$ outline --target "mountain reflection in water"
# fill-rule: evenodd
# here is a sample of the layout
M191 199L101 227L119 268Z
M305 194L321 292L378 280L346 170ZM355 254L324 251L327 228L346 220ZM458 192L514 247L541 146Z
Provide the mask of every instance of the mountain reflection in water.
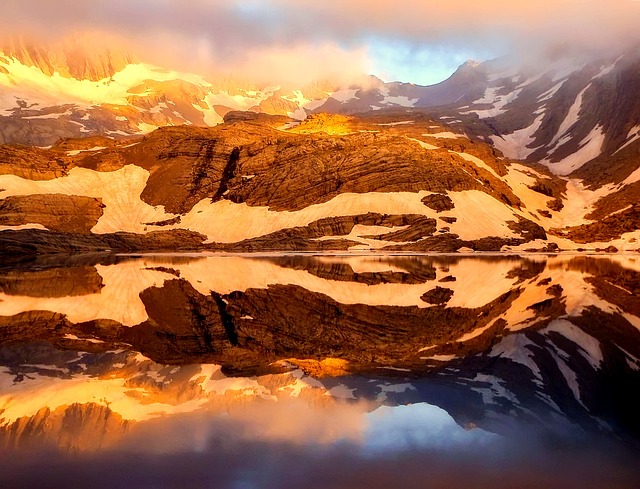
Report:
M3 487L70 487L70 479L97 487L456 487L638 487L640 472L637 466L640 404L635 393L640 386L640 257L628 256L292 256L179 256L39 258L36 262L0 266L0 482Z

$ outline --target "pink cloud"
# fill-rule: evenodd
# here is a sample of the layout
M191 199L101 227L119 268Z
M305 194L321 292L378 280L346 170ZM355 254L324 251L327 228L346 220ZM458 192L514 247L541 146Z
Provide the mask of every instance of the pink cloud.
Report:
M109 33L122 39L129 49L158 64L204 72L230 72L249 77L266 73L295 81L303 74L318 76L334 73L349 75L358 70L365 70L373 63L367 54L367 43L374 39L378 42L400 42L419 49L435 46L452 51L467 51L469 47L488 46L498 54L512 50L522 53L537 53L551 45L566 43L588 49L610 49L640 42L640 2L629 0L433 0L417 2L406 0L325 0L317 2L294 0L230 0L224 3L205 0L112 0L108 2L90 2L83 0L4 0L0 28L7 35L35 35L52 41L79 30L90 30Z

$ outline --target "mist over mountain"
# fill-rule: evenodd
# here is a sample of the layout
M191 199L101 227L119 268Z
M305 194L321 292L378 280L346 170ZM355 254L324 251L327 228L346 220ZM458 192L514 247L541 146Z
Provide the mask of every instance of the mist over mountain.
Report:
M4 487L112 486L169 487L502 487L636 487L640 429L636 396L640 375L640 1L370 0L307 2L288 0L113 0L109 2L5 0L0 21L0 480Z
M281 84L289 80L300 86L305 79L344 76L341 81L349 80L360 73L386 74L391 81L401 65L411 65L416 78L401 80L414 83L424 78L439 82L453 71L461 52L472 58L485 60L515 52L520 59L534 60L551 46L567 44L576 48L609 53L622 50L640 41L636 26L640 20L640 4L632 0L615 0L604 2L593 0L527 1L514 3L501 0L492 0L479 3L468 0L452 2L437 0L424 4L378 0L373 2L353 1L346 5L332 0L310 4L284 0L246 3L234 0L224 3L192 0L188 2L141 0L91 4L78 0L66 0L54 3L44 0L7 0L0 23L4 36L26 36L42 44L56 43L77 32L90 32L113 43L121 40L140 57L156 65L206 74L221 72L263 82ZM428 76L429 70L438 72L438 77Z
M414 250L502 249L591 248L636 249L640 223L636 206L640 177L640 52L636 46L609 55L561 45L545 53L545 63L532 64L516 56L463 64L446 80L431 87L399 82L385 83L374 77L359 77L347 85L327 78L302 85L266 85L227 77L215 78L158 67L133 54L73 38L58 45L42 46L21 39L8 42L0 59L0 142L51 148L3 147L1 184L4 233L20 250L38 234L52 250L61 245L60 238L41 231L86 234L78 241L65 241L72 249L170 247L174 245L226 249L356 247ZM267 219L268 225L248 226L249 232L215 231L197 214L210 212L230 220L240 212L247 223ZM131 190L121 197L132 204L124 208L101 190L110 172ZM375 206L360 197L379 192L392 198L395 192L416 192L403 208L382 199ZM48 196L55 184L14 183L10 175L28 179L66 179L61 198ZM483 209L499 213L472 220L469 207L488 197ZM414 199L441 199L423 193L447 194L452 204L409 204ZM103 242L104 233L142 233L137 238ZM48 216L42 205L78 216L77 221ZM375 237L364 229L354 236L357 228L389 227L389 232ZM438 226L434 218L449 205L456 210ZM409 225L413 231L396 235L394 228ZM293 219L283 217L290 211L302 212ZM159 242L147 241L155 233L163 236ZM254 210L269 207L262 219ZM342 198L351 202L337 212ZM183 231L195 233L185 240Z

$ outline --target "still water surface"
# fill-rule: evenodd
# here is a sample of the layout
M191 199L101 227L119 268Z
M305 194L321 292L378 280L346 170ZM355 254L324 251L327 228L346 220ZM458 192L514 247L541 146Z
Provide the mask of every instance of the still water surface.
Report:
M180 256L39 258L36 262L0 266L0 487L210 487L221 488L342 487L576 487L640 488L640 257L634 256L290 256Z

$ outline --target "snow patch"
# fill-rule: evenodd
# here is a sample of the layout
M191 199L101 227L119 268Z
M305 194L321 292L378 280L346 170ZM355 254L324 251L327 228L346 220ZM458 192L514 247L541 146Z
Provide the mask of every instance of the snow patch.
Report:
M601 154L606 135L603 126L597 125L579 144L579 149L559 162L552 162L548 159L542 160L541 163L547 166L558 175L567 175L581 167L586 163L597 157Z
M74 150L68 151L66 152L68 156L75 156L83 152L93 152L105 149L107 149L107 147L101 146L97 146L84 150Z
M559 319L551 322L541 333L546 334L551 332L555 332L560 334L574 343L579 347L579 352L590 364L594 369L598 369L602 365L603 359L603 355L601 350L599 341L593 337L589 335L567 320L563 319Z
M355 215L376 212L383 214L419 214L431 217L438 217L436 212L426 207L420 200L431 192L373 192L364 194L352 193L343 193L324 203L311 205L299 211L281 212L273 211L265 206L250 206L245 203L239 204L224 200L213 203L207 198L201 201L187 214L182 217L181 224L170 227L175 229L186 228L206 235L209 242L231 243L268 234L285 228L305 226L314 221L322 218ZM455 216L459 219L450 225L451 232L458 234L461 239L468 240L478 239L485 236L517 237L509 228L507 222L513 220L513 209L482 191L472 190L448 193L455 206ZM237 222L243 222L243 226L237 226Z
M426 143L417 139L411 138L409 138L413 141L416 141L421 147L427 150L434 150L441 149L440 147Z
M344 90L339 90L335 92L331 93L331 98L332 98L343 104L347 102L356 98L356 94L360 89L342 89Z
M581 399L581 395L576 373L572 370L569 367L556 353L550 352L556 363L561 373L565 380L567 385L573 393L575 399L587 410Z
M79 338L78 336L71 334L67 334L62 338L66 339L78 341L85 341L96 344L104 343L104 341L91 338Z
M448 131L447 132L431 133L423 133L422 136L430 137L438 139L452 139L465 138L466 136L462 134L458 134Z
M528 368L533 374L536 379L541 380L541 372L539 367L535 361L532 348L539 348L523 334L512 334L503 338L498 344L494 346L489 354L490 357L496 357L507 358Z
M477 157L470 154L464 152L460 152L450 151L450 152L455 154L468 161L473 163L480 168L482 168L487 171L494 175L496 178L500 179L501 177L488 165L484 161Z
M402 121L387 123L382 123L376 124L379 126L392 126L403 125L412 124L416 121L409 120L405 120L407 121Z
M639 139L640 139L640 125L637 125L631 129L628 134L625 143L613 153L614 155L625 148ZM633 180L636 181L638 180Z
M507 400L516 405L520 404L517 398L513 393L506 389L504 380L494 376L483 374L477 374L471 381L475 383L486 383L491 385L487 388L481 387L471 387L471 390L480 393L485 404L497 404L496 398L502 398Z
M421 360L432 360L440 362L448 362L453 360L458 357L455 355L431 355L433 356L425 357L420 357Z
M560 138L565 135L570 128L578 121L580 111L582 106L584 94L592 84L588 84L577 96L560 126L556 134L550 143L558 147Z
M325 395L329 395L335 398L344 399L356 399L354 394L356 387L351 389L342 384L333 387L326 392Z
M538 102L544 102L549 100L557 93L567 80L566 78L555 85L550 89L542 94L538 97Z
M509 104L516 100L522 91L522 88L518 88L505 95L498 95L498 92L505 87L491 87L487 88L483 97L473 102L473 104L481 105L488 104L492 105L493 107L489 109L475 109L459 113L464 114L469 114L473 113L477 114L480 119L495 117L506 112L505 107ZM521 86L526 86L526 83Z
M30 116L26 116L22 118L26 120L39 119L57 119L64 116L69 116L73 115L71 110L68 110L62 113L53 113L38 115Z
M135 233L143 233L153 230L144 225L145 222L154 222L174 218L174 214L167 214L162 206L150 206L139 198L146 185L149 175L149 171L134 165L128 165L114 172L100 172L77 167L72 168L67 175L51 180L34 181L11 175L0 175L0 188L6 189L0 193L0 197L43 194L60 194L100 198L105 206L103 214L90 232L101 234L123 231Z
M534 120L534 122L529 126L509 134L504 134L500 136L495 135L489 136L493 142L494 146L504 154L507 158L522 160L526 159L535 149L527 147L534 141L534 135L540 127L544 117L544 113Z
M9 230L21 230L34 229L47 230L47 228L41 224L34 223L30 223L28 224L18 225L14 226L8 225L0 225L0 231Z
M382 103L388 105L396 105L404 107L414 107L417 102L418 102L419 98L411 99L407 98L409 97L403 96L387 96L383 99Z
M402 384L383 384L379 385L380 391L376 399L377 402L385 402L388 398L388 393L403 393L410 390L417 390L412 384L408 383L404 383Z

